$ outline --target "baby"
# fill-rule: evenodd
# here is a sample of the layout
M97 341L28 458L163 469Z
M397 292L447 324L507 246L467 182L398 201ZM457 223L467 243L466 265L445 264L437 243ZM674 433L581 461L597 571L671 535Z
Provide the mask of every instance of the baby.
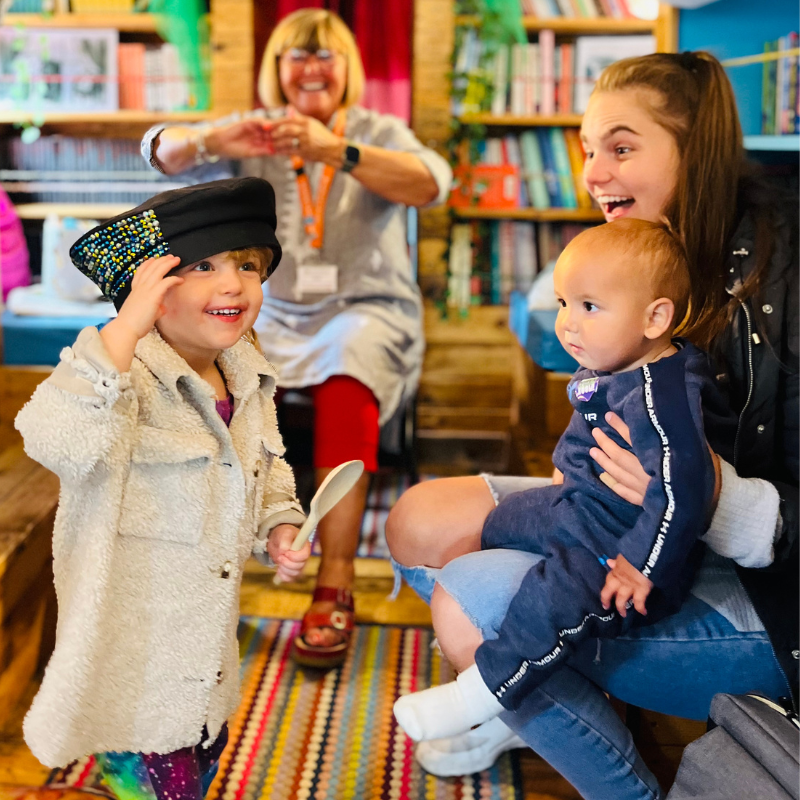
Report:
M689 280L683 247L664 226L640 220L624 219L584 231L567 246L557 264L553 280L561 308L555 326L560 341L581 365L567 388L574 414L552 457L564 481L511 495L488 516L482 532L482 549L521 549L545 556L529 570L508 608L497 638L484 641L475 650L474 663L453 682L398 699L394 712L402 728L416 741L457 735L507 709L516 709L527 695L564 664L579 643L589 637L614 638L635 625L651 622L677 610L689 589L702 547L698 540L709 521L715 485L715 464L705 439L724 440L724 430L735 423L713 381L705 355L686 341L671 336L686 314ZM596 425L634 454L651 477L642 506L630 504L613 491L590 455ZM443 615L433 608L437 635L445 655L464 645L447 634L472 625L453 603ZM631 447L605 422L608 412L615 412L630 428Z

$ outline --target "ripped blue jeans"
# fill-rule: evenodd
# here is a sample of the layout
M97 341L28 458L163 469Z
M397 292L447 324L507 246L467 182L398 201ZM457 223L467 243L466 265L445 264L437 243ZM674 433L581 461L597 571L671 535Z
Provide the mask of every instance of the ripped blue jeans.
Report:
M606 692L629 704L667 714L701 720L706 719L712 696L719 692L741 693L756 690L773 697L788 694L788 686L765 631L741 631L704 601L691 594L678 613L651 626L641 627L613 640L589 640L582 645L571 660L529 696L517 712L504 712L503 719L531 748L555 768L588 800L658 800L664 796L655 778L640 757L630 733L606 697ZM436 581L453 597L486 639L496 637L506 609L527 571L543 556L514 550L493 550L468 554L450 562L442 570L395 565L398 572L428 603ZM534 487L536 479L491 478L486 478L497 502L511 492Z

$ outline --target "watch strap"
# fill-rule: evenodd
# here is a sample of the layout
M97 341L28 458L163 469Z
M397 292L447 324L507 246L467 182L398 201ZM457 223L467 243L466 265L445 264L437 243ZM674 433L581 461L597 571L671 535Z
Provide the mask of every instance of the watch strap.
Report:
M343 163L341 169L342 172L349 173L359 164L360 158L360 150L358 146L348 141L346 144L343 156Z

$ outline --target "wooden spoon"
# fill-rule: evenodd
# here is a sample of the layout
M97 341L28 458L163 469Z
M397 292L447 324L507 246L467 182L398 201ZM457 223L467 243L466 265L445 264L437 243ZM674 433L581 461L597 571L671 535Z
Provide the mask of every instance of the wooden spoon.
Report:
M309 514L295 538L291 548L294 552L300 550L308 539L314 533L319 522L354 486L364 471L364 463L360 460L352 460L339 465L328 474L317 490L310 503Z

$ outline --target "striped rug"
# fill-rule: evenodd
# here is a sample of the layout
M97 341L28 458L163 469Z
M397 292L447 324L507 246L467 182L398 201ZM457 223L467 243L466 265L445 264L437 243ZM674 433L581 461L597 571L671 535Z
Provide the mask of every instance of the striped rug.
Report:
M473 800L523 800L517 753L503 755L491 769L463 778L439 779L425 773L413 759L413 743L399 730L392 714L393 702L403 694L453 679L452 671L432 646L432 631L425 629L357 625L348 658L341 668L325 673L298 668L289 657L290 645L299 628L299 623L244 616L239 624L243 701L230 726L230 741L220 761L220 769L206 800ZM76 787L98 785L93 759L87 759L50 778Z

